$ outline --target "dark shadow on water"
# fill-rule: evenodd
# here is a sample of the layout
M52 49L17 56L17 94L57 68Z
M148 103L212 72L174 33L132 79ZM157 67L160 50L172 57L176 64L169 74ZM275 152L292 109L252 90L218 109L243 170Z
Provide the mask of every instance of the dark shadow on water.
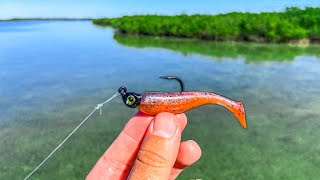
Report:
M292 61L295 57L303 55L314 56L320 57L320 45L308 45L304 46L300 45L278 44L260 44L252 43L230 42L216 42L192 39L167 38L163 37L137 36L120 34L115 34L114 38L118 43L129 47L142 48L161 48L170 50L181 53L184 55L195 54L211 57L217 59L234 58L243 57L246 62L280 61Z

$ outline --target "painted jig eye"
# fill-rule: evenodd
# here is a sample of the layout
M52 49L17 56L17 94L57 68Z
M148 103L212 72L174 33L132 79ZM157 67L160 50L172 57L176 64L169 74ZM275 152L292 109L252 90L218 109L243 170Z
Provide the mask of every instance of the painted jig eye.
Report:
M126 99L126 104L129 105L133 105L136 101L136 100L135 96L131 95L129 95Z

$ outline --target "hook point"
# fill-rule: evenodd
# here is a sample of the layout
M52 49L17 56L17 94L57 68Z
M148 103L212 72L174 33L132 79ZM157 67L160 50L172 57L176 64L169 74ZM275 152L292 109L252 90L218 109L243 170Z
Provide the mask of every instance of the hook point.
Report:
M184 84L182 80L178 77L174 76L160 76L160 78L165 79L172 80L176 80L180 83L181 91L179 92L183 92L184 90Z

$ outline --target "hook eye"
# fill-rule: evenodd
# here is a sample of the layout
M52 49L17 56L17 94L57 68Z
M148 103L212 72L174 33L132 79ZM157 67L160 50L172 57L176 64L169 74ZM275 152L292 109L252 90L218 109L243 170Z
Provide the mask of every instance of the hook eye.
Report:
M118 91L122 96L126 95L127 90L126 87L122 86L118 89Z

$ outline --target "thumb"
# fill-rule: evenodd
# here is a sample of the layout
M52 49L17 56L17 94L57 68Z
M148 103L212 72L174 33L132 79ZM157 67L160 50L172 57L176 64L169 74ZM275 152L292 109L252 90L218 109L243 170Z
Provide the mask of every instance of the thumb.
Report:
M159 113L154 119L151 123L149 127L146 135L138 153L137 158L131 171L129 175L129 179L161 179L165 180L169 179L170 174L176 160L179 149L181 138L181 129L179 126L178 118L174 115L170 113Z

